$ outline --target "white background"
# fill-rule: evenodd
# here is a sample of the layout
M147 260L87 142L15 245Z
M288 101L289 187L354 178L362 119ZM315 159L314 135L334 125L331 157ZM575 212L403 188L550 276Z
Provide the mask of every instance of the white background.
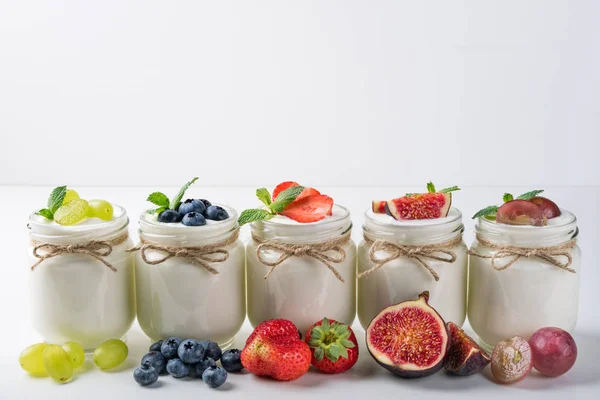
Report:
M301 398L339 395L348 389L347 397L373 395L414 398L464 397L595 397L600 392L598 287L600 171L600 1L487 1L199 1L0 0L0 206L3 215L0 231L3 276L0 280L0 399L182 397L214 395ZM351 210L359 240L362 214L372 198L394 197L418 190L431 178L440 186L459 185L465 189L455 196L455 205L464 212L467 242L472 239L472 212L497 201L505 190L518 193L534 188L547 188L547 195L578 215L584 260L580 298L580 318L575 337L580 347L580 359L571 373L551 381L535 375L517 386L503 387L489 382L489 373L466 380L452 380L441 374L431 379L410 382L391 379L364 352L355 371L332 379L313 372L293 383L283 385L245 375L232 377L226 391L210 392L200 383L164 379L161 390L145 391L133 384L130 370L149 344L136 326L130 336L131 357L123 370L109 375L90 370L65 387L27 377L15 363L20 349L39 339L30 329L27 313L27 215L43 205L51 187L66 183L88 198L104 198L126 206L132 219L130 234L134 235L147 193L159 189L171 194L194 174L201 178L189 194L228 203L238 209L255 206L254 189L291 179L322 189ZM241 346L250 329L246 325L235 344Z

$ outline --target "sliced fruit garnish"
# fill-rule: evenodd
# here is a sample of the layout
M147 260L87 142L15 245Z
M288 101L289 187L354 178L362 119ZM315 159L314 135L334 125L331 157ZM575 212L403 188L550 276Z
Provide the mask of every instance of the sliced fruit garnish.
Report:
M58 208L54 215L54 219L58 224L65 225L73 225L79 223L87 217L88 208L89 208L88 202L82 199L76 199L69 202L69 203Z
M74 190L70 189L67 189L63 200L62 205L66 205L67 204L73 200L78 199L80 199L80 197L78 193Z
M287 181L281 183L274 188L272 195L272 199L273 201L278 197L279 193L293 186L298 186L300 185L296 182L292 181Z
M319 194L305 197L299 200L297 200L288 205L281 214L298 222L305 223L315 222L324 218L328 215L331 215L334 202L332 198L326 195L321 195Z
M382 201L374 200L372 202L372 211L375 213L381 214L385 214L386 213L385 209L386 203L386 201Z
M320 195L321 193L317 190L313 188L309 187L305 187L305 188L302 192L296 199L295 201L297 201L302 198L314 195Z
M524 225L543 226L547 224L547 219L540 207L530 201L524 200L513 200L503 204L497 211L496 222L513 225Z
M103 220L112 220L113 216L113 208L112 204L107 201L103 200L89 200L88 215L90 217L95 217L99 218Z
M451 205L451 193L437 193L414 194L391 200L386 202L386 212L397 220L414 220L439 218L447 216Z
M544 197L540 196L536 196L529 201L537 205L541 210L547 219L551 219L560 216L561 214L560 208L552 201Z

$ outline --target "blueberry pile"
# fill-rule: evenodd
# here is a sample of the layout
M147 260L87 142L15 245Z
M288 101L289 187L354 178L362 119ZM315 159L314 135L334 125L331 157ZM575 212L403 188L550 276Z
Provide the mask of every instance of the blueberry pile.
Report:
M216 221L220 221L230 218L227 212L222 206L212 205L210 201L203 199L187 199L179 205L178 210L169 209L162 211L158 216L158 221L166 223L175 223L180 222L184 225L189 226L200 226L205 225L207 219Z
M217 388L225 383L228 372L240 372L243 368L240 358L241 352L237 349L233 349L222 352L221 348L213 341L197 341L193 339L183 339L176 337L171 337L165 340L161 340L151 345L147 354L142 358L140 367L135 370L133 375L136 382L143 386L151 385L157 381L160 375L170 375L175 378L201 378L210 388ZM216 366L219 359L222 367Z

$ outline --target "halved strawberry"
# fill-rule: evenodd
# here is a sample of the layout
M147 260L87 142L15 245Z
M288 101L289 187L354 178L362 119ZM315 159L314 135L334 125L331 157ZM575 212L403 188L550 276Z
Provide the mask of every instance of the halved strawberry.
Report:
M331 215L334 202L332 198L326 195L319 194L305 197L299 200L297 200L288 205L281 214L289 218L302 223L316 222L324 218L328 215Z
M294 186L298 186L300 185L296 182L292 181L287 181L281 183L274 188L272 195L272 200L274 201L281 191L282 191Z

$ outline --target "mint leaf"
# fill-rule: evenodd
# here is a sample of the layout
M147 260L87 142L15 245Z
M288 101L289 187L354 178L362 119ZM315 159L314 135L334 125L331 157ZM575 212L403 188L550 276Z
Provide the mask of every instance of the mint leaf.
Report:
M503 196L503 200L505 203L510 201L514 200L514 196L510 193L505 193Z
M269 192L266 188L260 188L256 190L256 195L260 201L261 200L266 206L270 206L271 202L271 196Z
M177 210L185 193L190 186L198 180L198 177L194 177L191 181L187 183L181 188L177 194L173 199L169 207L170 209Z
M455 191L457 191L462 190L457 186L453 186L451 187L450 187L439 190L439 193L449 193Z
M256 221L267 220L273 217L272 213L266 210L260 209L249 209L242 211L238 219L238 224L241 226L247 223L255 222Z
M66 194L67 186L59 186L52 191L50 195L47 203L47 207L53 215L57 209L61 206L64 200Z
M279 194L273 203L269 206L272 212L277 213L283 212L287 206L297 198L304 189L304 186L293 186L279 193Z
M37 213L37 214L41 215L46 218L52 220L54 216L54 215L49 209L45 208L44 209L40 209Z
M429 193L435 193L436 191L434 184L431 181L427 183L427 189Z
M532 190L534 191L527 192L517 197L517 199L522 200L531 200L531 199L539 194L544 192L544 190Z
M153 192L148 196L147 201L148 201L160 207L167 208L169 207L169 202L170 204L168 197L164 194L160 192Z
M472 219L476 219L476 218L488 216L494 214L498 211L498 206L494 206L489 206L477 212L472 218Z
M148 213L151 214L159 214L166 210L169 207L160 207L152 210L148 210Z

